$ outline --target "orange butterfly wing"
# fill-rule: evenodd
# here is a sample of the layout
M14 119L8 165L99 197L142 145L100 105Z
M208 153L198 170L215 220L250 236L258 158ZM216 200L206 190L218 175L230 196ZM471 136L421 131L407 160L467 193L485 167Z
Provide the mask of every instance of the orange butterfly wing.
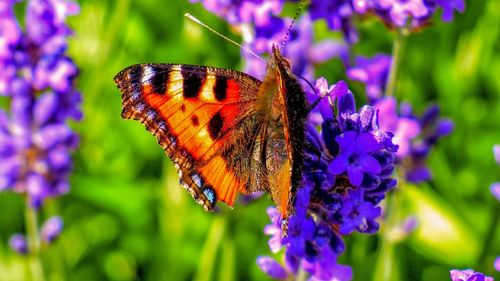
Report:
M255 190L251 190L248 176L242 176L252 165L241 164L244 160L239 159L238 165L229 164L229 157L238 158L232 150L237 148L239 139L246 136L236 136L242 134L253 126L254 105L261 82L253 77L237 71L200 66L169 64L142 64L127 67L115 77L115 81L122 94L122 117L141 121L151 133L157 137L159 144L163 147L178 169L181 183L191 194L195 200L207 210L213 209L218 199L232 206L237 192L247 193ZM248 148L249 155L253 148Z

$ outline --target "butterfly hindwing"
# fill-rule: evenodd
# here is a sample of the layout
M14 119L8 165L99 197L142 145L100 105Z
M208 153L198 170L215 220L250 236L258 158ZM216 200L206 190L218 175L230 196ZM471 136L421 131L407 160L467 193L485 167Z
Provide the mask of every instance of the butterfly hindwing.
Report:
M237 192L249 193L248 178L241 175L243 169L241 161L228 165L228 157L234 157L234 152L227 150L242 140L237 136L254 125L254 121L246 117L252 116L253 108L260 83L257 79L240 72L211 67L171 64L141 64L126 68L114 78L122 94L122 117L141 121L157 138L159 143L178 168L181 182L198 203L202 204L206 210L211 210L218 200L232 205Z

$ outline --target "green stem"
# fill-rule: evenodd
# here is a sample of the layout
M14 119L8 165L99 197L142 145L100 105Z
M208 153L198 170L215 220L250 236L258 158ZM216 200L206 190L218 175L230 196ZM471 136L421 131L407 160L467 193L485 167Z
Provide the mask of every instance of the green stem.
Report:
M213 221L203 248L199 263L198 268L196 275L192 280L199 281L209 281L212 277L218 251L223 237L225 232L227 222L227 218L224 216L215 216Z
M380 243L378 249L378 257L373 276L373 281L379 281L398 280L398 275L396 262L395 249L396 245L394 240L391 236L392 229L397 225L400 219L400 214L397 212L400 208L401 200L401 196L397 193L402 191L400 190L395 190L389 194L389 195L386 199L386 217L384 225L380 232Z
M404 30L398 30L395 38L393 43L392 58L388 79L386 83L386 96L391 97L395 95L397 89L398 77L399 66L401 62L405 38L405 34Z
M491 246L496 236L495 235L498 223L500 222L500 204L495 204L494 208L493 209L493 213L487 234L485 239L484 240L483 246L478 259L478 265L481 266L483 265L487 256L489 251L491 250Z
M307 280L308 276L308 274L305 270L300 267L299 268L299 269L296 276L295 277L295 281L303 281Z
M31 281L44 281L45 277L41 260L40 255L40 251L41 247L38 229L37 212L31 207L27 201L26 206L25 216L27 233L27 240L29 253L28 254L29 269L30 271L28 275L31 276Z

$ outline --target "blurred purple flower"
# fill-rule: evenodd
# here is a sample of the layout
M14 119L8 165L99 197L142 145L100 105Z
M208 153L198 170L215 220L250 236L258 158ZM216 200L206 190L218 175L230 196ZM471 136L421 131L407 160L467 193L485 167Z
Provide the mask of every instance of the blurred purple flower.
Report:
M290 31L286 44L282 50L283 54L291 62L293 72L306 78L311 80L314 75L314 65L324 62L334 57L338 57L346 62L348 54L347 46L343 43L337 40L327 39L317 42L313 42L312 29L311 21L308 15L304 15L298 19ZM260 55L267 53L271 53L272 44L281 43L289 29L291 23L291 19L286 18L274 25L272 29L268 28L268 33L257 32L253 36L251 30L244 31L244 37L246 40L245 47ZM245 63L244 71L258 78L263 78L266 71L266 65L260 60L242 49L242 55L244 59ZM260 27L256 24L254 28L258 31Z
M28 0L26 8L26 31L21 30L13 12L13 3L0 5L0 14L7 15L0 21L10 21L10 26L15 27L10 33L17 32L15 36L7 34L0 28L0 65L8 65L14 74L0 77L0 92L10 97L10 112L0 110L0 190L8 189L27 194L31 206L38 209L46 198L67 192L69 187L68 176L72 168L70 153L76 146L78 141L77 135L65 124L69 118L78 120L82 117L79 107L81 95L73 89L74 80L78 72L77 68L65 53L67 47L66 38L71 32L64 22L66 17L78 12L78 5L74 2L62 0Z
M382 97L384 93L386 84L388 77L392 59L390 55L382 54L378 54L371 58L362 56L356 57L354 66L347 68L347 78L354 80L359 81L365 84L365 90L368 97L372 103L373 103Z
M336 264L336 259L344 250L343 235L348 235L355 231L365 233L377 232L379 226L376 220L382 213L378 204L395 185L396 181L390 176L394 168L393 163L397 146L392 143L392 134L379 129L376 111L373 107L365 106L358 111L354 99L345 82L341 81L329 88L326 79L321 79L316 82L318 94L325 97L314 111L321 115L321 132L316 131L315 121L311 122L306 129L307 143L305 154L304 182L302 188L297 191L295 203L295 213L288 218L286 237L279 237L281 221L276 210L270 212L273 223L266 227L266 233L272 235L270 245L279 245L285 248L285 271L294 276L300 269L309 273L311 280L352 280L352 271L349 267ZM314 100L318 97L309 93L310 99ZM337 107L335 115L332 105ZM279 247L273 246L273 253ZM280 244L274 241L281 239Z
M496 182L490 185L490 191L495 198L500 202L500 182ZM500 145L494 145L493 148L494 159L500 167Z
M373 233L378 231L378 225L374 220L379 217L381 213L380 207L374 207L372 203L364 201L364 193L362 189L356 189L350 191L347 198L345 200L346 203L341 207L340 213L343 219L339 230L340 234L345 235L351 234L355 230L362 233Z
M462 13L465 9L465 4L464 0L425 0L429 3L433 3L433 2L439 6L443 9L442 19L443 21L448 22L452 21L454 16L454 12L457 11Z
M394 136L393 140L399 147L397 154L398 157L406 157L410 153L412 140L416 138L420 133L421 131L419 122L413 118L398 116L397 105L396 99L391 97L381 99L373 105L379 112L379 116L384 117L379 122L381 128L393 132Z
M490 191L495 198L500 202L500 182L495 183L491 184L490 189Z
M260 26L271 26L274 17L280 14L285 0L240 0L236 1L226 0L189 0L192 3L202 2L203 6L209 11L221 17L226 19L229 23L234 25L246 23L254 23Z
M256 262L260 269L269 276L274 279L281 280L285 280L288 276L288 274L286 270L277 261L270 257L264 256L262 256L257 258Z
M26 239L24 235L16 233L16 234L11 235L10 239L9 240L9 246L15 251L21 254L27 254L28 252L28 247Z
M451 21L453 18L454 11L464 12L465 4L463 0L353 0L353 5L354 9L357 13L364 14L371 11L389 25L394 26L399 28L404 27L416 28L422 26L437 12L437 8L440 7L443 9L443 14L442 19L447 22Z
M41 234L42 240L49 244L56 240L59 236L63 228L63 222L62 218L58 216L55 216L50 218L42 225L41 230Z
M394 98L388 97L378 101L374 106L379 110L379 115L381 116L380 127L395 134L393 140L399 147L397 154L399 163L401 163L406 179L411 182L416 183L426 181L431 179L432 175L425 162L431 150L440 138L449 134L453 131L453 121L439 117L439 107L436 105L431 105L421 117L413 115L411 106L407 104L402 104L398 112L397 103Z
M354 43L358 40L358 35L353 25L352 20L354 13L354 11L351 0L312 0L309 6L309 11L312 20L324 19L331 30L342 31L347 42Z
M469 269L467 270L451 270L450 272L450 276L452 281L493 281L495 280L491 277L487 276L482 273L473 271L474 270Z
M494 269L499 272L500 272L500 256L499 256L495 259L494 264Z

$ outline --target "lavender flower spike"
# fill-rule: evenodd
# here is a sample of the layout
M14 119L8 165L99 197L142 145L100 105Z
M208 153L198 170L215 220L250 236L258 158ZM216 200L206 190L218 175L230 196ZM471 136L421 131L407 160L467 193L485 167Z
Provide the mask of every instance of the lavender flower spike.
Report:
M350 267L337 264L336 259L343 253L345 246L342 236L355 232L366 233L374 233L380 228L376 220L381 214L379 203L396 184L395 179L391 178L397 146L392 143L392 133L381 130L378 126L378 119L375 108L366 105L357 111L353 94L349 91L345 82L341 81L329 88L325 79L319 79L315 93L328 97L315 110L315 114L321 114L321 118L314 118L306 128L306 137L307 141L303 174L303 185L297 192L295 203L295 213L289 217L286 237L282 238L276 235L281 221L271 214L272 223L266 227L266 233L272 236L270 245L279 245L285 249L286 266L279 266L274 262L266 262L266 267L261 266L268 274L279 272L283 269L291 276L296 275L300 270L308 273L311 280L352 280L352 271ZM335 110L328 100L337 103ZM313 100L317 98L310 92L309 97ZM321 131L316 130L321 119ZM280 243L275 242L280 239Z
M12 1L0 5L0 25L13 27L8 30L0 28L0 66L5 69L0 76L0 92L10 97L10 108L9 112L0 109L0 190L10 190L26 194L32 208L39 209L47 197L56 196L67 192L69 188L68 177L72 167L70 152L75 149L78 142L77 136L66 124L69 118L78 120L81 118L80 103L81 96L74 88L74 83L78 70L70 58L66 54L67 38L72 32L65 23L65 18L78 12L78 4L64 0L29 0L26 5L25 30L22 30L14 15Z

